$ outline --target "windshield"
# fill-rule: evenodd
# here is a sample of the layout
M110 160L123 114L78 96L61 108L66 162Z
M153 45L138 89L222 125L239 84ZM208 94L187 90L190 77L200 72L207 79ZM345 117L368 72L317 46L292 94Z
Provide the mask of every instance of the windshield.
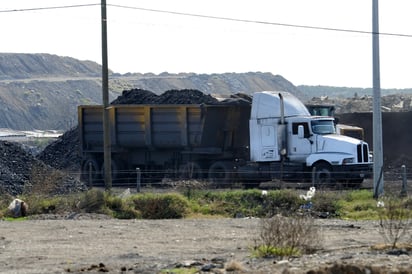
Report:
M311 128L313 133L315 134L324 135L329 134L333 134L335 133L335 129L334 125L333 120L315 120L311 121Z

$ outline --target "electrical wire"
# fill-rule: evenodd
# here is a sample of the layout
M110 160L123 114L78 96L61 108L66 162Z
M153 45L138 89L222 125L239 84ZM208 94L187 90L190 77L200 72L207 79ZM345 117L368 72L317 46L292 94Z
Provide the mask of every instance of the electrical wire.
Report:
M151 12L164 13L176 15L195 17L202 18L218 20L232 21L237 22L258 24L271 25L287 27L299 28L330 31L345 32L363 34L375 34L374 32L357 30L346 29L325 27L314 26L306 25L302 25L283 23L253 20L241 19L227 17L223 17L206 15L180 12L163 10L143 8L112 4L107 4L110 6L120 8L139 10ZM384 33L380 32L379 35L391 36L408 37L412 38L412 34L390 33Z
M95 3L97 4L82 4L74 5L56 6L44 7L30 8L16 9L0 10L0 13L23 12L32 11L51 10L58 9L77 8L84 7L96 6L100 6L102 4L98 3Z
M405 37L412 38L412 34L393 33L385 32L373 33L375 32L358 30L326 27L303 25L284 23L264 21L243 19L227 17L215 16L199 14L181 12L164 10L136 7L122 5L112 4L105 4L108 6L119 8L137 10L145 11L150 12L163 13L182 16L186 16L209 19L218 20L247 23L269 25L286 27L308 29L341 32L363 34L378 34L381 36L390 36ZM37 8L15 9L4 10L0 10L0 13L20 12L58 9L75 8L95 6L100 6L102 3L91 3L89 4L70 5L62 6L39 7Z

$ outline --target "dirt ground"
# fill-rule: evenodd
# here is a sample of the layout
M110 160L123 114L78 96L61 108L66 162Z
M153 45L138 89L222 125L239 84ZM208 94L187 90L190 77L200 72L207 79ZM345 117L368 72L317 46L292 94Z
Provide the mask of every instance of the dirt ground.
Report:
M384 242L378 230L378 223L371 221L358 222L329 219L317 219L315 225L319 227L322 241L321 249L314 254L286 260L281 258L252 258L250 250L259 231L260 220L255 218L219 219L146 220L120 220L98 215L69 214L65 216L44 216L40 219L14 222L0 221L0 273L69 273L92 272L127 273L158 273L162 270L187 267L197 267L201 272L218 273L226 273L233 269L249 273L390 273L396 273L400 269L412 270L412 261L409 253L400 251L393 255L380 251L371 250L370 246ZM363 272L307 272L311 270L339 267L356 265ZM373 272L373 269L383 270L383 272Z

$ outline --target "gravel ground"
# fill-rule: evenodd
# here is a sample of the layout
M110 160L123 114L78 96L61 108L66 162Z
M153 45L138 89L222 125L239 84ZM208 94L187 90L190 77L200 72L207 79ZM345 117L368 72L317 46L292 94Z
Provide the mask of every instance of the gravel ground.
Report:
M409 252L399 251L394 256L382 251L374 251L369 247L383 242L378 230L378 222L366 221L359 222L328 219L317 219L314 224L319 228L322 239L322 248L314 254L286 260L281 258L265 258L257 259L251 258L250 248L254 245L254 240L259 230L260 220L252 218L224 219L142 220L119 220L100 215L68 214L66 216L46 215L34 220L14 222L0 221L0 273L66 273L95 272L126 273L157 273L165 269L182 268L191 266L198 268L200 272L219 273L227 273L233 268L239 270L233 272L258 273L411 273L412 263Z

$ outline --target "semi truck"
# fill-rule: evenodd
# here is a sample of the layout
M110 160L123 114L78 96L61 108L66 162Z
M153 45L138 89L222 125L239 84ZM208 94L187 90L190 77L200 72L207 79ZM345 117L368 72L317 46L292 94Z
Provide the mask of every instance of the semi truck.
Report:
M112 105L108 108L110 120L111 157L113 186L117 181L126 180L137 168L141 173L143 183L159 181L165 178L202 179L218 185L226 185L236 182L242 182L249 186L255 186L259 183L273 180L304 181L315 179L316 184L326 184L342 181L358 185L372 172L372 161L367 143L358 139L336 134L333 117L319 116L312 116L304 104L290 92L262 91L253 94L252 103L240 103L232 100L215 104L159 105ZM103 129L103 107L96 105L84 105L78 107L80 150L82 161L82 179L97 182L103 179L104 156Z

